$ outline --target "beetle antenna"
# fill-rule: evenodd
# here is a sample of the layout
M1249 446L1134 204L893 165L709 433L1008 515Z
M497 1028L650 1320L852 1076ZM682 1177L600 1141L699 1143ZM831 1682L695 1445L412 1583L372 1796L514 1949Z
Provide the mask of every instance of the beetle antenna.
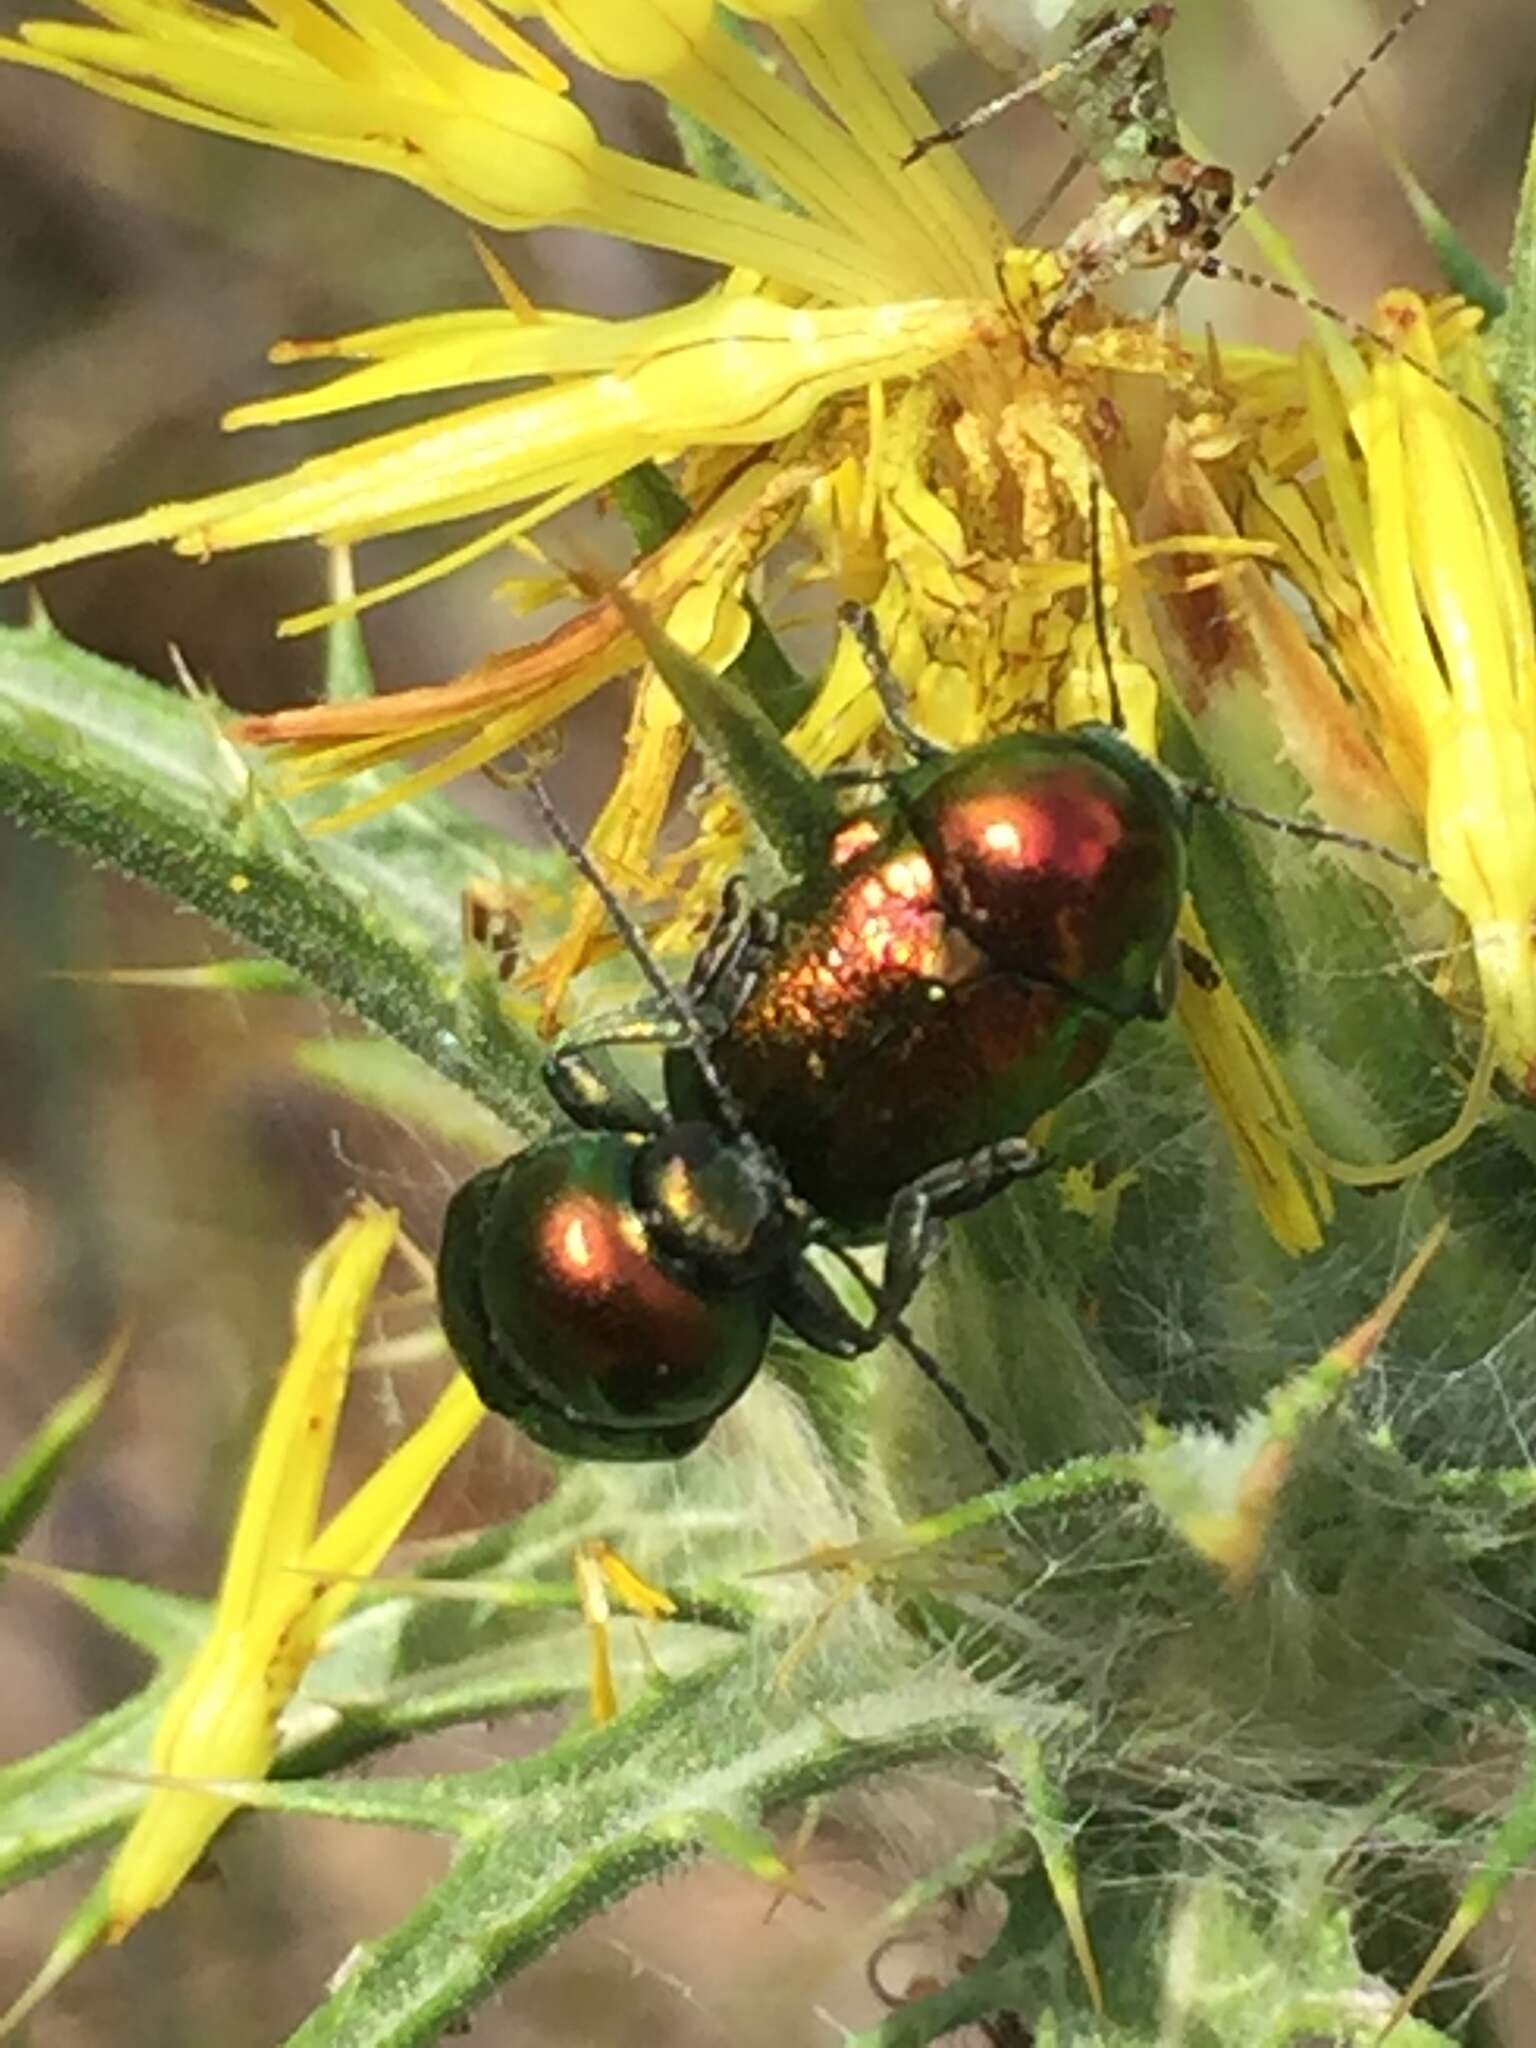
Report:
M1370 837L1319 822L1270 811L1234 797L1211 785L1190 783L1179 779L1179 788L1191 803L1228 812L1277 832L1316 843L1332 844L1373 856L1427 881L1438 882L1437 872L1429 864Z
M519 779L530 793L552 837L598 897L615 929L666 1014L683 1030L705 1086L725 1127L737 1138L747 1129L744 1113L710 1055L707 1038L689 998L664 972L641 928L551 798L540 774L529 768Z
M1111 712L1111 721L1117 730L1125 730L1124 710L1110 648L1105 600L1100 515L1102 492L1097 476L1090 479L1088 528L1090 605L1095 637L1104 671Z
M878 623L870 606L850 599L839 607L838 618L858 644L888 723L917 763L945 757L949 751L920 730L912 720L903 687L892 667Z
M1434 869L1423 861L1375 839L1327 824L1271 811L1232 796L1213 785L1192 782L1169 774L1191 804L1224 811L1282 834L1315 843L1330 844L1376 857L1424 880L1439 881ZM1124 729L1123 708L1110 655L1103 590L1100 520L1101 487L1096 477L1090 483L1089 543L1090 559L1090 589L1095 635L1108 680L1114 725Z
M918 1370L938 1392L965 1429L999 1481L1006 1482L1015 1477L1012 1469L998 1451L989 1428L963 1390L954 1382L934 1355L921 1343L904 1317L896 1316L889 1321L889 1334ZM870 1279L848 1249L830 1238L816 1241L870 1294Z
M941 1396L965 1429L997 1480L1005 1484L1015 1477L1014 1471L997 1449L989 1427L973 1406L965 1393L950 1377L937 1359L917 1339L905 1319L898 1317L891 1323L891 1334L910 1361Z

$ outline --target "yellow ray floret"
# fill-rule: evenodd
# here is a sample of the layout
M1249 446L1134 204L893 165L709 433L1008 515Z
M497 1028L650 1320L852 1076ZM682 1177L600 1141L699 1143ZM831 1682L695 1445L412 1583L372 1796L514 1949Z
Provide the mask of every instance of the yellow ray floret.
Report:
M1437 328L1412 294L1395 293L1381 303L1381 321L1397 345L1359 374L1314 382L1311 395L1336 521L1329 540L1361 588L1381 657L1369 669L1368 687L1388 758L1413 764L1414 782L1404 794L1417 804L1428 854L1445 895L1466 921L1486 1015L1502 1069L1523 1093L1536 1093L1536 630L1487 375L1470 308ZM1476 409L1462 404L1417 366L1450 376Z
M584 374L313 458L290 474L148 512L0 557L0 579L13 579L139 542L170 541L179 552L196 556L300 537L350 542L532 500L596 489L643 459L666 460L695 443L748 447L793 433L830 399L879 378L914 376L962 348L997 315L983 301L935 300L844 310L793 309L761 296L721 296L638 322L578 322L577 348ZM547 360L551 340L540 325L518 324L504 337L510 376Z
M95 0L102 27L45 21L23 23L21 39L0 38L0 59L50 72L129 105L220 134L385 173L414 185L473 221L508 230L560 224L590 228L732 267L742 265L836 302L980 286L986 264L958 262L959 226L950 219L948 238L916 236L895 195L856 233L834 204L838 171L878 189L872 169L840 128L711 28L701 40L733 72L729 90L703 97L702 116L724 131L739 100L768 132L788 132L773 174L792 192L809 177L821 179L825 203L797 213L608 147L565 93L561 72L476 0L453 8L499 62L487 62L443 38L396 0L357 0L339 17L308 0L268 0L265 22L173 0ZM624 10L626 34L646 9L632 0Z
M396 1233L396 1216L369 1206L350 1219L305 1270L295 1301L296 1339L266 1417L243 1493L210 1634L166 1707L151 1748L150 1767L164 1779L236 1779L264 1777L277 1751L279 1716L329 1630L357 1596L357 1576L367 1574L394 1543L439 1473L477 1425L483 1411L467 1382L457 1378L432 1414L317 1536L317 1521L358 1332ZM203 1790L163 1785L154 1790L107 1876L108 1940L116 1940L172 1894L235 1804ZM327 1573L348 1573L347 1580L328 1585Z
M89 0L103 26L27 21L19 39L0 38L0 58L51 72L136 107L214 132L385 173L417 186L470 219L498 228L580 225L726 265L744 266L833 301L983 290L1003 233L979 191L956 166L900 168L923 111L876 60L858 12L836 0L796 11L837 70L852 127L785 83L726 31L708 0L626 0L625 7L547 4L548 22L587 63L658 86L729 142L796 203L793 210L606 147L568 96L562 71L480 0L455 0L450 9L473 32L475 54L444 38L397 0L356 0L332 13L311 0L264 0L262 21L177 0Z
M280 1718L329 1631L356 1598L361 1581L395 1543L442 1470L473 1432L484 1412L468 1381L458 1374L426 1419L321 1530L318 1523L337 1428L359 1333L397 1234L397 1215L365 1203L312 1259L296 1288L294 1345L277 1383L248 1472L209 1633L171 1693L154 1732L148 1762L156 1782L102 1882L66 1929L40 1975L0 2022L7 2033L96 1941L117 1942L172 1896L239 1802L208 1784L264 1778L278 1751Z

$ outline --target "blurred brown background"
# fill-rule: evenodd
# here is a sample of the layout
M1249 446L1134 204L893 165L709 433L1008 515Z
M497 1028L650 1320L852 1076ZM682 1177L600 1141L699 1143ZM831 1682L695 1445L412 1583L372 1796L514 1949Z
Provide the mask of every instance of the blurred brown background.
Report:
M58 978L61 971L218 958L223 944L195 921L0 826L0 1456L6 1459L131 1308L141 1334L90 1453L31 1543L35 1556L206 1592L259 1396L284 1348L284 1302L297 1263L361 1184L399 1201L428 1240L451 1175L398 1130L359 1127L293 1075L286 1050L318 1021L299 1004L119 990ZM221 410L283 381L262 359L270 340L487 301L464 225L405 188L159 124L32 74L0 71L0 547L268 470L325 441L298 430L221 437ZM821 2044L875 2016L861 1981L867 1915L901 1879L827 1850L810 1870L827 1914L789 1903L765 1928L761 1892L712 1870L639 1901L537 1969L475 2023L474 2042ZM64 2048L139 2041L261 2048L287 2034L348 1948L404 1911L438 1861L430 1849L328 1826L258 1820L224 1838L216 1883L193 1887L119 1952L90 1961L36 2022L33 2039ZM1322 292L1363 317L1377 288L1435 274L1368 124L1379 122L1488 265L1501 268L1536 87L1536 11L1527 0L1436 0L1336 124L1286 175L1272 202ZM271 620L317 597L318 558L297 548L192 565L160 553L111 559L51 578L46 597L56 621L77 640L164 678L171 643L231 701L252 707L301 697L315 679L315 645L272 639ZM1332 0L1183 0L1169 55L1185 114L1212 154L1254 175L1363 50L1394 7ZM0 1756L9 1759L62 1734L136 1682L136 1659L40 1587L0 1585ZM490 566L374 616L370 644L386 682L437 678L516 636ZM499 246L534 298L618 312L664 303L690 284L688 266L554 232ZM972 146L1008 216L1022 218L1061 161L1064 146L1043 110L1024 110ZM996 88L935 26L923 0L889 0L881 12L946 114ZM32 1968L81 1887L73 1868L0 1903L0 2005ZM510 1509L524 1481L500 1432L477 1447L433 1511L437 1528L467 1527ZM1225 335L1294 332L1289 311L1218 285L1199 304ZM643 98L601 91L608 137L660 151L668 146ZM497 1751L494 1732L471 1729L434 1745L435 1760L462 1768ZM352 1470L374 1456L392 1428L383 1404L351 1444ZM592 747L611 739L623 707L616 691L592 712ZM412 557L404 542L370 557L371 577ZM1083 184L1053 219L1064 227L1090 188ZM20 618L22 594L4 591L0 618ZM0 0L0 29L32 10Z

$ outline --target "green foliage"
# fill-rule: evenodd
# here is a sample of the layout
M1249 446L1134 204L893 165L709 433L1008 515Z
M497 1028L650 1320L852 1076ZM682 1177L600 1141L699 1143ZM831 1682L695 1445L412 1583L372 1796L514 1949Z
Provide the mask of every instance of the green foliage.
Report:
M247 1803L446 1834L453 1867L397 1929L366 1949L294 2041L385 2048L432 2041L497 1984L634 1888L687 1859L722 1856L773 1881L778 1830L809 1800L861 1783L877 1838L883 1786L915 1766L933 1797L984 1772L990 1796L964 1853L935 1844L933 1885L988 1882L1007 1909L991 1948L866 2037L887 2047L933 2041L968 2019L1096 2048L1371 2042L1444 1928L1459 1941L1481 1922L1528 1843L1532 1483L1535 1183L1528 1111L1504 1108L1430 1179L1372 1196L1345 1192L1325 1251L1297 1259L1268 1238L1177 1034L1132 1028L1103 1076L1058 1114L1049 1140L1061 1173L957 1228L920 1302L921 1332L979 1409L1021 1479L991 1493L966 1435L899 1356L848 1371L791 1348L701 1452L674 1470L571 1468L537 1510L433 1563L429 1585L374 1587L340 1626L288 1715L278 1772ZM40 627L0 639L0 795L23 818L203 909L392 1040L341 1048L327 1078L419 1124L486 1147L545 1120L531 1048L482 989L465 999L456 896L470 874L520 863L441 801L311 848L220 742L209 710L89 659ZM1372 881L1300 850L1265 848L1260 910L1251 859L1196 862L1206 893L1227 889L1237 971L1271 976L1294 1084L1331 1139L1386 1158L1454 1113L1466 1056L1404 970ZM144 1799L135 1779L158 1705L206 1625L202 1607L112 1582L63 1577L60 1587L152 1657L144 1689L86 1730L0 1774L0 1875L13 1884L111 1837ZM601 1536L679 1598L682 1618L650 1633L659 1677L619 1629L619 1720L581 1727L588 1636L568 1581L572 1548ZM369 1781L336 1773L426 1729L559 1707L573 1712L567 1733L514 1764ZM1496 1742L1524 1788L1503 1816L1446 1794L1447 1771ZM1466 1989L1428 1989L1403 2042L1494 2039ZM1345 1343L1438 1226L1448 1235L1387 1332ZM1294 952L1259 945L1272 922L1297 936Z
M402 806L374 826L334 840L304 841L290 816L265 797L250 770L220 733L212 702L175 694L69 646L41 616L28 630L0 630L0 810L196 909L237 938L302 974L310 986L396 1040L527 1136L549 1123L538 1078L539 1049L501 1014L461 1001L459 898L469 880L507 866L506 848L456 809L440 802Z
M125 1346L120 1338L90 1374L56 1404L21 1450L0 1473L0 1556L15 1549L43 1511L67 1468L77 1444L98 1416L115 1379Z
M993 1932L937 1986L882 1976L898 2006L854 2048L919 2048L975 2024L1001 2048L1368 2048L1397 2017L1400 2048L1502 2045L1480 1929L1536 1843L1531 1647L1536 1538L1536 1121L1506 1102L1433 1173L1374 1194L1344 1191L1323 1252L1299 1259L1271 1239L1178 1035L1132 1026L1101 1076L1051 1120L1054 1174L954 1229L916 1308L921 1334L984 1418L1019 1480L993 1489L968 1436L900 1355L836 1367L791 1343L704 1449L676 1469L565 1468L538 1507L362 1594L304 1678L272 1778L241 1793L271 1827L297 1814L443 1836L453 1864L399 1926L365 1948L292 2039L306 2048L400 2048L439 2040L513 1974L632 1891L692 1859L715 1858L788 1887L784 1842L808 1802L826 1801L878 1858L901 1824L920 1869L869 1941L900 1933L963 1887L990 1898ZM549 1126L539 1048L461 947L459 893L486 873L547 884L549 864L496 838L445 798L411 802L351 833L309 841L195 693L175 695L71 647L45 621L0 635L0 810L203 913L253 953L216 985L310 987L371 1032L304 1047L309 1076L440 1141L491 1157ZM1202 816L1192 854L1196 893L1213 948L1280 1057L1320 1143L1350 1159L1384 1161L1428 1140L1456 1115L1472 1054L1412 953L1400 907L1368 872ZM135 1647L149 1666L139 1691L68 1738L0 1769L0 1886L106 1849L140 1809L151 1729L210 1622L202 1601L13 1561ZM726 683L661 640L650 651L786 871L819 857L833 798L777 745L808 687L759 622ZM1448 274L1499 319L1500 381L1528 540L1536 526L1536 156L1531 159L1506 298L1418 185L1404 182ZM1138 176L1174 146L1157 52L1065 78L1053 102L1106 176ZM665 1627L616 1627L617 1721L585 1726L590 1636L568 1570L577 1545L605 1538L679 1603ZM16 1547L103 1435L99 1371L0 1475L0 1550ZM491 1718L518 1723L530 1753L471 1770L350 1775L379 1750ZM1272 732L1200 729L1175 764L1288 810ZM667 477L650 467L621 478L614 496L647 547L686 512ZM772 188L706 127L678 112L678 141L702 175L765 198ZM348 698L372 687L359 631L333 632L327 689ZM1352 1344L1419 1246L1439 1245L1391 1324ZM957 1787L973 1824L964 1843L938 1821ZM1062 44L1104 7L1056 9ZM74 1923L80 1951L100 1924L95 1891Z

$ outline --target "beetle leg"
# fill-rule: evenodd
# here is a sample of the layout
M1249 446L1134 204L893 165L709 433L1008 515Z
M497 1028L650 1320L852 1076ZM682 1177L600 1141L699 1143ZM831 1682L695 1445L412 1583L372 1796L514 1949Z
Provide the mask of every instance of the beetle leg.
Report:
M753 908L750 892L742 875L732 875L725 883L719 909L696 956L688 978L687 993L696 1002L711 1000L719 976L729 968L745 942Z
M592 1054L613 1046L655 1047L663 1050L691 1042L685 1028L674 1020L642 1012L610 1015L599 1030L560 1040L545 1061L545 1083L557 1106L581 1128L653 1135L665 1126L666 1118L640 1091L596 1064Z
M802 1258L789 1267L775 1292L774 1311L806 1344L833 1357L852 1359L873 1348L881 1337L847 1310L832 1289L809 1262Z
M877 1311L870 1329L875 1336L884 1336L902 1315L942 1242L942 1223L979 1207L1010 1185L1046 1170L1047 1157L1022 1137L1004 1140L938 1166L898 1191L892 1200L886 1224L886 1261L882 1283L876 1291Z
M753 901L741 877L733 877L726 887L721 911L695 962L688 984L688 997L695 1010L705 1010L714 1033L722 1034L728 1030L755 987L764 960L778 942L778 919L763 906Z
M874 1347L896 1330L927 1268L941 1246L944 1222L982 1205L1015 1182L1041 1173L1048 1164L1047 1156L1023 1138L1012 1137L936 1167L897 1192L887 1216L885 1270L881 1283L863 1280L875 1310L867 1324L849 1313L810 1263L802 1259L785 1276L783 1296L775 1302L776 1313L808 1344L833 1356L851 1358Z

